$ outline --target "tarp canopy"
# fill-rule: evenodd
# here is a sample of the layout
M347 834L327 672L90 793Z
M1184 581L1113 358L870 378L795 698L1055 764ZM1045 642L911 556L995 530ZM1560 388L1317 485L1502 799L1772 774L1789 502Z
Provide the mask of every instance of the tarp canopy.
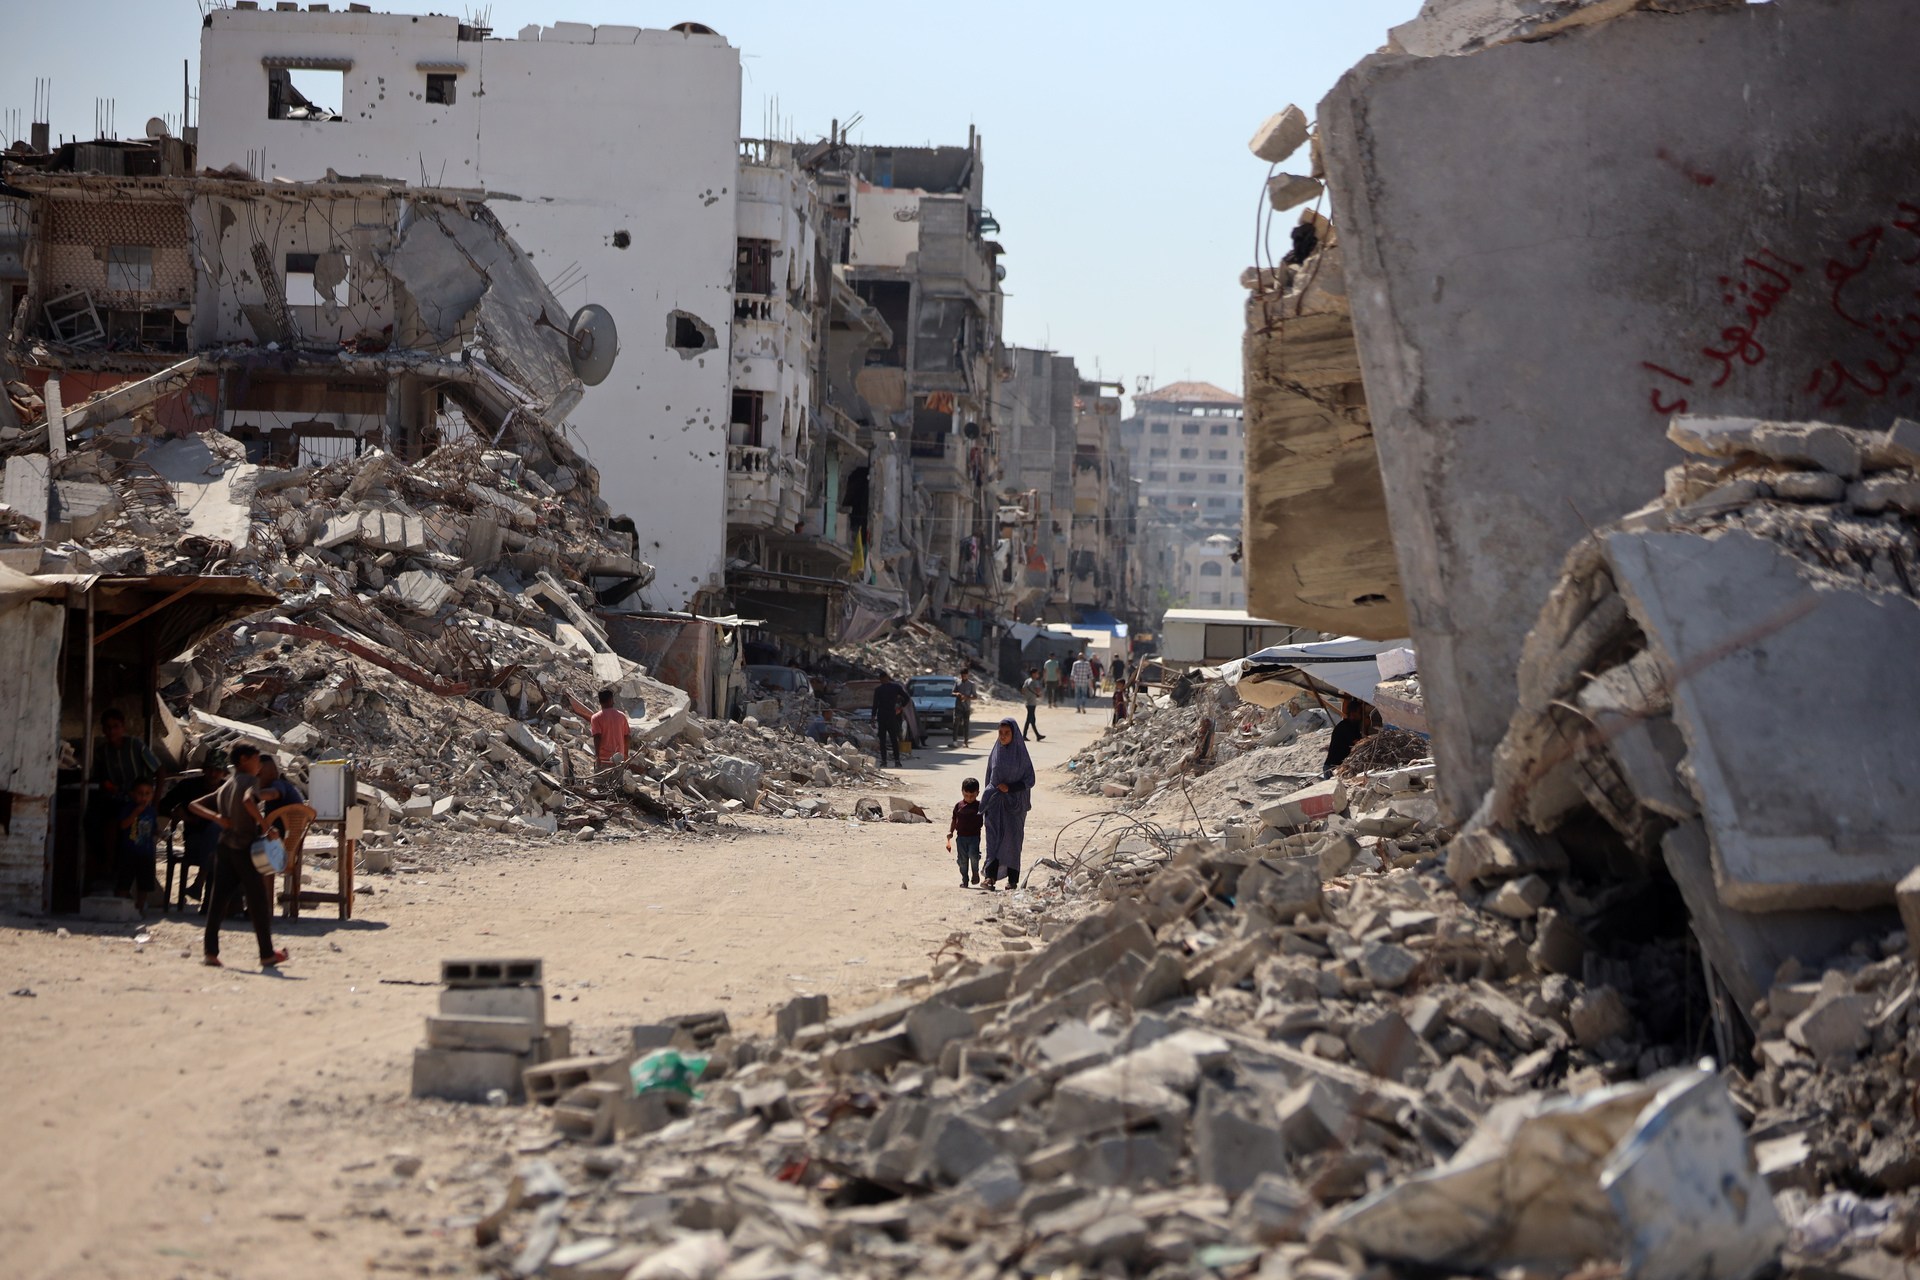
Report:
M1415 670L1412 651L1405 639L1380 641L1348 636L1331 640L1271 646L1221 668L1241 698L1258 706L1278 706L1303 692L1347 694L1371 704L1380 680Z
M31 600L61 593L63 589L61 584L40 579L20 572L0 563L0 615Z

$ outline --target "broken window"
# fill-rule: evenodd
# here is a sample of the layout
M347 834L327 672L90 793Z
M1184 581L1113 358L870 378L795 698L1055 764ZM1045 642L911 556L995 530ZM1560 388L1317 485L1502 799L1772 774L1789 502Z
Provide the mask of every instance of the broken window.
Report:
M913 360L913 367L924 372L960 369L970 307L966 300L957 298L923 298L918 309Z
M765 393L758 391L735 390L732 396L729 438L731 444L753 447L763 447L763 430Z
M285 257L286 296L289 306L343 306L347 302L345 254L288 253Z
M452 73L436 73L428 72L426 76L425 101L430 104L451 105L455 102L457 76Z
M338 122L344 118L344 92L345 70L342 66L303 67L293 66L275 66L268 69L268 115L270 119L283 120Z
M149 246L125 245L113 245L108 247L105 261L106 289L110 291L150 291L153 287L153 249Z
M773 276L774 241L768 239L740 238L737 242L735 289L736 294L770 296L774 293Z

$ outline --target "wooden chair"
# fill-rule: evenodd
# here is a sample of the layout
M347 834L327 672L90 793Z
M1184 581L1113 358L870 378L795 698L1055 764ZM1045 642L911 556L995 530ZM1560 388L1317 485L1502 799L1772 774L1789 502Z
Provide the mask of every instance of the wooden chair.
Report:
M278 826L287 855L285 869L278 874L284 877L288 888L279 900L288 904L285 914L290 918L297 914L292 901L298 881L302 847L307 829L316 817L314 809L306 804L293 803L280 806L264 814L263 833L270 833ZM263 874L270 904L274 901L274 873Z

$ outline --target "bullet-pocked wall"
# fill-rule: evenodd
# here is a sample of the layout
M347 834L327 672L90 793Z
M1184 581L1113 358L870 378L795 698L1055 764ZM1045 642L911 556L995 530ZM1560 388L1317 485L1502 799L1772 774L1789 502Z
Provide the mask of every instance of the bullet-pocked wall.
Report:
M332 171L500 193L490 207L533 260L569 312L590 301L606 307L618 325L620 357L569 418L579 444L600 469L602 495L615 513L632 516L640 535L639 553L659 571L643 602L678 609L720 581L724 555L736 192L739 166L740 55L723 37L693 25L669 31L566 23L523 29L517 39L479 39L455 17L220 8L207 18L201 48L200 164L241 166L260 178L320 179Z
M1447 806L1464 817L1489 785L1491 756L1516 703L1515 662L1567 551L1579 536L1658 497L1677 452L1664 435L1673 414L1749 415L1877 428L1920 409L1920 80L1911 75L1914 7L1880 0L1778 0L1678 12L1642 11L1549 39L1430 59L1377 54L1350 71L1319 107L1320 132L1337 206L1365 384Z

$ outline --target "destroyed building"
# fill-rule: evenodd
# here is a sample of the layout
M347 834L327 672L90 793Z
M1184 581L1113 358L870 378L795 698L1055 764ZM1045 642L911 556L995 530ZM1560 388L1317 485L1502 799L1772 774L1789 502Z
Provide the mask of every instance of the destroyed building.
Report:
M200 41L199 163L217 169L233 165L260 179L318 180L331 173L378 176L422 185L485 188L523 197L494 205L502 225L534 256L559 295L606 309L622 353L619 375L588 389L568 420L602 473L603 494L613 511L644 526L640 556L658 568L654 583L633 603L656 609L709 608L724 585L734 266L738 230L740 62L738 50L697 22L666 30L562 22L525 28L510 38L453 17L242 3L209 12ZM327 114L289 112L277 85L307 82L306 96Z
M1410 632L1423 658L1445 806L1464 818L1493 780L1491 760L1515 706L1514 666L1569 547L1658 492L1672 455L1664 433L1675 413L1726 415L1880 428L1920 411L1911 294L1920 280L1920 214L1915 213L1920 92L1896 67L1913 28L1903 7L1835 0L1778 0L1774 3L1436 3L1343 77L1319 107L1317 143L1338 215L1343 268Z

